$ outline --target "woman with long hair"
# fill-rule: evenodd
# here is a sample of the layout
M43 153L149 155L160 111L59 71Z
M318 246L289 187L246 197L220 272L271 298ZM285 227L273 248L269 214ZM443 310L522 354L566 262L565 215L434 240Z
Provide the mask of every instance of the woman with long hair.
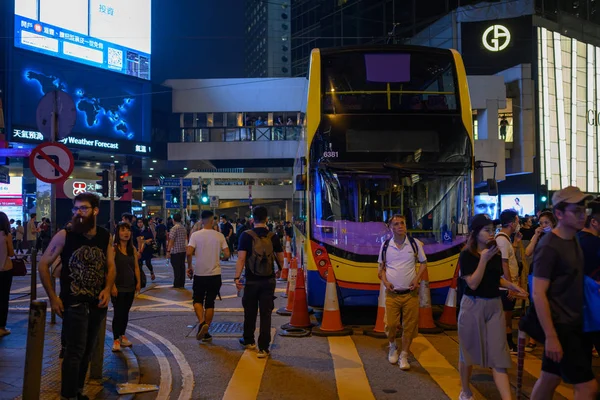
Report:
M493 222L486 214L477 214L471 220L469 237L466 249L461 252L459 260L461 278L465 281L466 285L461 302L458 320L459 354L459 371L461 379L461 387L460 400L472 400L473 396L469 384L473 365L479 365L484 368L491 368L494 381L502 399L511 400L511 389L507 371L512 365L504 328L505 320L500 293L500 287L504 287L524 295L527 295L519 286L502 278L503 273L502 262L494 237L495 231Z
M12 284L12 262L10 257L14 257L14 251L12 237L10 233L10 224L8 216L4 212L0 212L0 338L10 334L10 330L6 328L8 313L10 291Z
M125 335L128 322L129 314L135 295L141 288L140 275L140 271L137 264L137 251L133 244L131 224L125 222L121 222L117 225L115 257L116 275L115 283L111 291L112 301L114 309L114 316L112 325L114 341L112 351L121 351L121 346L129 348L132 344Z

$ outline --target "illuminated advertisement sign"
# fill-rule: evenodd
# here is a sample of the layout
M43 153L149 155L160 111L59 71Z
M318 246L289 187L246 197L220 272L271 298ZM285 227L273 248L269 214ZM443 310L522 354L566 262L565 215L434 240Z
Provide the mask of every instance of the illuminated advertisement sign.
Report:
M15 26L14 43L17 47L141 78L150 80L151 28L151 0L15 0Z
M65 198L72 199L79 194L86 192L95 192L99 195L101 200L110 200L110 197L104 197L99 193L97 192L98 186L94 180L71 178L64 182L57 192L57 198ZM132 197L131 192L132 191L130 182L126 187L129 191L122 196L124 197L115 196L115 200L131 201ZM116 191L116 183L115 185L115 193Z
M147 144L151 138L150 118L151 106L150 84L140 80L117 76L103 71L94 71L82 66L66 66L64 61L50 59L30 53L15 52L13 60L14 76L10 98L20 107L12 107L12 141L38 142L44 139L37 131L36 112L39 102L45 94L55 90L61 90L69 94L74 100L77 112L77 120L70 136L66 138L65 145L116 153L134 153L135 147Z
M0 184L0 198L4 199L9 198L22 198L22 177L10 177L10 184Z
M502 25L492 25L483 32L482 39L482 43L485 48L490 51L495 52L501 51L505 49L509 44L511 39L511 35L509 29Z

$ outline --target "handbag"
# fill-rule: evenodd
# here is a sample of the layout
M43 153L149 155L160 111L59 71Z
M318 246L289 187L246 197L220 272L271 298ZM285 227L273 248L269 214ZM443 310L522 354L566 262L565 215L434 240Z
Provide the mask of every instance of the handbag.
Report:
M15 256L15 258L11 259L13 268L12 269L12 276L26 276L27 274L27 270L25 262L22 258L19 258Z
M532 338L539 343L545 343L545 333L539 321L532 299L530 299L530 305L527 309L525 313L521 318L519 322L519 330L525 332ZM532 284L533 276L530 274L528 278L529 282L529 287L532 288ZM530 292L534 292L531 289Z

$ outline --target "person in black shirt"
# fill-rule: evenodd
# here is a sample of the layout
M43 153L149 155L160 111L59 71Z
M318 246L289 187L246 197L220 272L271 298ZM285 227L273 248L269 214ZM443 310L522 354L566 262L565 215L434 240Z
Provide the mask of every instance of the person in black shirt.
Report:
M220 216L220 232L225 236L230 252L232 258L233 256L233 226L228 222L227 218L228 217L224 214ZM228 260L223 260L226 261Z
M154 237L151 230L150 231L149 222L147 219L138 219L138 236L137 240L138 246L138 250L140 254L139 264L140 272L144 273L142 269L142 265L144 262L151 274L151 280L154 281L155 277L154 270L151 262L153 255L153 247Z
M61 397L68 399L83 399L83 389L91 354L102 322L106 315L111 289L115 280L116 272L114 260L115 256L109 232L103 228L97 226L96 221L99 210L99 197L92 193L87 192L77 195L74 199L72 231L61 230L53 237L47 250L41 258L39 270L41 280L50 300L52 310L63 319L63 324L68 327L64 337L66 346L62 365L61 384ZM49 268L60 255L62 262L60 281L60 298L55 292L51 283Z
M256 347L254 337L256 326L257 313L260 309L260 332L258 340L259 353L257 357L262 358L268 357L270 340L271 317L274 306L274 295L276 283L276 276L274 265L270 265L272 272L267 276L258 276L252 272L254 267L248 264L255 257L253 253L257 240L246 230L240 236L238 248L238 258L236 266L236 274L234 279L237 289L241 290L244 286L240 281L242 270L245 270L245 288L242 302L244 309L244 334L240 342L244 347L252 349ZM283 264L283 249L279 238L267 229L267 209L261 206L253 208L254 218L254 227L253 231L257 238L270 238L272 245L272 254L266 254L272 257L274 255L280 271Z
M525 295L524 291L517 285L502 278L503 273L502 260L497 245L493 240L495 232L493 222L486 214L478 214L471 220L469 240L466 248L459 256L460 275L466 284L461 302L458 324L459 347L460 351L459 366L462 388L460 399L472 399L472 393L469 384L473 365L479 365L484 368L492 368L495 383L503 399L511 399L511 389L507 370L512 365L507 342L504 336L504 315L500 291L501 286Z
M156 241L158 250L158 254L160 257L161 253L162 248L166 257L166 250L167 228L162 219L158 219L158 224L155 229L156 233Z

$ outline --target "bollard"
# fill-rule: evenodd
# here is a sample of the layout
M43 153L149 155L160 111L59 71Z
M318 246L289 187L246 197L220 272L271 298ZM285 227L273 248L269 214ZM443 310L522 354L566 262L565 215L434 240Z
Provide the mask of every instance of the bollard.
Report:
M93 348L91 356L90 375L90 379L101 380L103 375L103 369L104 347L106 328L106 315L102 321L99 330L97 338Z
M31 289L30 287L31 295L31 301L33 301L37 299L37 249L33 249L30 254L31 258Z
M45 330L47 302L43 301L32 301L30 307L26 348L26 354L23 385L23 394L22 398L25 400L36 400L40 398L41 380Z

